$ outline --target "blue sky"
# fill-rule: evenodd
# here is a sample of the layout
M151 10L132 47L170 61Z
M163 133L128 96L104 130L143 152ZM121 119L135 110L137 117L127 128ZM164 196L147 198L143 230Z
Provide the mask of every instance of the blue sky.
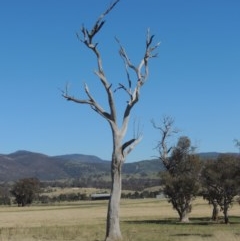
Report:
M156 129L151 125L151 118L159 125L164 114L175 118L175 125L181 130L180 134L189 136L200 152L216 151L221 152L237 151L232 140L240 137L240 116L239 105L240 75L240 1L208 0L195 1L189 0L142 0L136 4L136 0L121 0L114 10L107 16L105 25L97 39L102 53L104 67L109 80L114 85L125 81L124 67L118 53L118 46L113 37L118 36L132 61L137 64L142 56L144 49L146 31L148 27L155 36L155 41L161 41L159 57L150 61L150 73L148 81L142 88L140 101L133 112L127 137L132 138L134 120L139 121L143 135L143 139L126 160L135 161L152 158L158 154L154 149L160 137ZM0 103L1 114L0 123L0 152L5 154L20 150L26 150L53 155L76 153L95 155L110 161L112 142L110 129L106 121L92 111L89 107L68 102L61 97L61 91L68 82L73 95L84 97L83 83L86 82L97 100L105 102L93 71L96 67L94 56L75 37L83 22L89 28L109 4L110 0L44 0L40 1L24 0L1 0L0 17L1 40L0 49L0 82L1 86ZM118 92L124 105L124 95ZM123 110L123 105L119 105L119 110Z

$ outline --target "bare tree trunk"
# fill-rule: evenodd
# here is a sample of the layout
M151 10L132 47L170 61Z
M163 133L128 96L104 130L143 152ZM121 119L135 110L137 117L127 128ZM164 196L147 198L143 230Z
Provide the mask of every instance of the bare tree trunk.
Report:
M218 221L219 215L219 209L218 205L216 201L213 201L213 205L212 220L214 221Z
M184 208L183 206L181 207L180 207L176 204L174 204L178 206L175 206L175 208L177 211L179 215L179 221L183 223L187 223L189 222L189 218L188 215L190 211L191 204L188 204L188 203L184 205Z
M180 222L184 223L188 223L189 221L188 212L189 214L188 209L187 211L186 209L182 211L180 215Z
M229 224L228 211L228 206L229 205L225 204L224 205L223 211L225 224Z
M108 205L107 221L106 230L106 241L112 241L121 240L122 238L121 232L120 230L119 211L120 207L121 189L122 182L121 177L121 169L123 161L123 157L121 153L119 151L114 153L113 152L112 163L111 173L112 179L112 183L111 194L110 199Z

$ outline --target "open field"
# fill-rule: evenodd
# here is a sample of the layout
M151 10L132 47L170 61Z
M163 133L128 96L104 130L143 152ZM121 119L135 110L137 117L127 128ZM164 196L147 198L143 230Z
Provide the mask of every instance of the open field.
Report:
M148 199L143 199L139 200L122 200L121 205L121 228L125 241L202 241L236 241L240 240L240 207L236 203L229 211L231 225L226 225L221 222L217 223L210 222L211 208L205 201L198 199L194 202L193 210L190 216L192 222L188 224L179 224L177 214L166 200ZM16 207L0 207L0 241L5 241L9 240L14 241L41 241L73 240L86 241L100 241L104 239L105 229L105 222L107 207L107 201L82 201L71 203L62 203L58 205L46 206Z
M60 195L61 194L73 194L71 193L78 194L76 193L87 194L85 195L89 196L94 193L109 193L110 191L109 189L105 189L89 188L68 188L70 187L63 188L56 187L52 188L46 188L42 194L43 195L47 195L51 197Z

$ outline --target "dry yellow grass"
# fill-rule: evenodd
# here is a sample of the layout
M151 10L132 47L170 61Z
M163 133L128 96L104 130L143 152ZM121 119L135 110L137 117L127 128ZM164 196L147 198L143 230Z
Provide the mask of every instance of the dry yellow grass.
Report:
M67 205L45 206L16 207L9 207L0 209L0 221L1 227L30 227L53 226L69 226L84 223L94 223L98 222L98 220L102 221L106 218L107 202L105 206L101 203L97 203L83 202L81 203L73 203L73 205Z
M48 206L14 207L0 207L0 241L24 241L43 240L54 241L61 240L98 241L103 240L105 233L105 224L107 208L107 201L84 201L73 203ZM235 223L229 225L219 224L210 224L205 220L211 217L211 206L201 199L195 200L190 218L193 220L193 224L182 225L177 222L178 217L176 212L166 200L148 199L140 200L122 200L120 213L122 230L125 241L196 241L235 241L240 240L240 219L235 219ZM240 217L240 207L236 203L229 211L229 216L236 216ZM204 217L204 222L201 221Z
M109 190L107 189L88 188L63 188L56 187L52 188L47 188L44 190L46 191L41 194L43 195L47 195L51 197L58 196L61 194L81 193L82 194L90 195L94 193L100 193L109 192Z

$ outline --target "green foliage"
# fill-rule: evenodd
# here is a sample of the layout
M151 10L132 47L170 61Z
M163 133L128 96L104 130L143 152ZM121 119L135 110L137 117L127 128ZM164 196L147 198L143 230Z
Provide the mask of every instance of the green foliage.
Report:
M173 148L170 156L167 161L166 171L161 174L161 181L164 186L163 191L169 202L172 203L174 209L176 209L179 215L181 222L191 210L191 201L195 198L198 193L199 187L199 175L201 167L201 163L199 157L193 154L192 153L191 143L189 138L185 137L180 137L178 141L177 146Z
M13 186L11 190L12 195L16 198L15 199L16 203L20 206L23 206L30 205L36 197L39 192L40 188L40 183L38 179L34 178L25 178L17 181Z
M136 191L132 193L131 192L127 193L123 193L121 194L121 198L130 199L135 199L150 198L156 198L156 197L159 193L159 191L146 191L140 192Z
M234 197L239 193L240 187L239 189L240 181L240 162L239 157L231 155L220 155L217 160L210 160L206 162L202 171L201 178L203 190L203 197L209 201L209 203L214 204L214 202L218 202L217 203L223 211L225 216L225 223L228 223L228 218L227 213L229 208L232 204Z
M84 193L71 193L63 194L63 193L56 196L51 197L47 195L40 195L38 199L42 204L46 204L58 202L73 202L83 200L89 200L91 199L90 196L89 196Z

